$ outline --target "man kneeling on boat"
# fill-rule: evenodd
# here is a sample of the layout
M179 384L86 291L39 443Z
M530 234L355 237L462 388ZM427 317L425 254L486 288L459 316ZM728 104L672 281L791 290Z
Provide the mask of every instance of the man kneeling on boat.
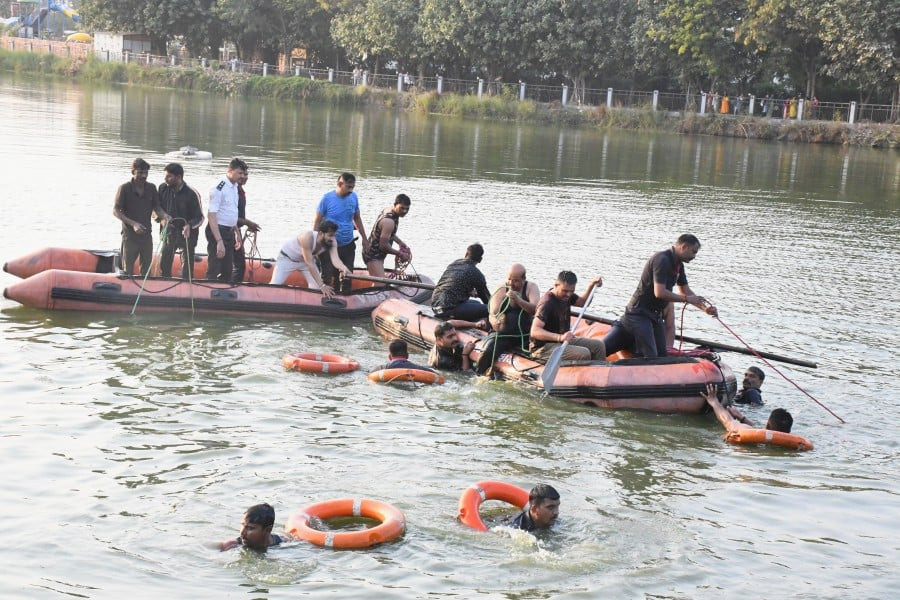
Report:
M327 299L334 296L334 288L330 285L324 283L316 261L323 253L328 252L332 265L345 275L351 272L338 257L335 237L338 227L334 222L326 220L319 223L316 231L307 231L285 242L279 253L270 283L276 285L283 285L290 274L295 271L300 271L306 279L308 288L320 290Z
M530 332L530 350L533 359L539 362L546 362L557 348L564 342L568 342L562 356L563 361L572 361L605 360L607 355L603 341L591 338L577 337L570 331L571 306L582 307L594 287L602 286L602 279L599 275L591 281L583 297L574 293L578 277L572 271L561 271L552 289L543 295L536 308Z

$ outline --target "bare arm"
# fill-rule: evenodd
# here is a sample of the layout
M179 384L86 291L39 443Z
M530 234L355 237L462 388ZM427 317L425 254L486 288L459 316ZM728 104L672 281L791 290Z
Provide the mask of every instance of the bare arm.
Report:
M752 423L747 419L736 409L730 411L721 405L717 397L716 392L716 386L708 383L706 393L699 394L705 398L710 407L712 408L717 418L727 431L731 432L743 429L748 429L752 428Z
M395 224L393 220L387 219L382 219L383 223L379 240L378 239L379 249L385 254L399 254L399 251L392 248L392 241L396 237L392 235L395 229Z
M359 211L356 211L353 218L354 224L357 230L359 231L362 242L363 248L367 252L369 248L369 243L363 223Z
M489 319L491 325L495 331L499 331L501 324L499 318L499 314L504 300L507 296L507 291L505 287L500 287L495 291L490 300L489 307Z
M574 338L574 335L569 330L565 333L559 333L551 332L545 329L545 322L536 316L533 320L530 332L530 336L537 340L549 343L561 343L565 341L571 342Z
M682 302L693 305L710 315L717 316L717 309L708 301L704 297L694 294L687 284L678 286L682 293L677 293L667 290L664 283L654 282L654 295L656 298L670 302Z
M331 287L324 284L315 262L313 253L312 232L306 232L297 236L297 240L300 246L303 260L316 284L325 291L325 287Z
M590 282L588 287L586 290L584 295L579 297L573 306L583 307L587 299L590 295L592 291L595 287L602 287L602 277L597 276Z
M324 217L325 216L321 213L317 212L314 220L313 227L312 226L313 231L318 231L318 228L322 221Z

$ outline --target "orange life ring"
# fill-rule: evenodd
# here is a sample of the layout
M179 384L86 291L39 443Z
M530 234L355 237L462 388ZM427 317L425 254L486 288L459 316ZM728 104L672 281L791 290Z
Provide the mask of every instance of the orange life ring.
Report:
M346 373L358 369L360 365L357 361L344 357L331 354L309 353L292 353L284 355L282 361L284 368L291 370L298 370L306 372L327 373Z
M479 513L479 508L484 500L498 500L510 503L522 509L528 505L529 499L529 492L511 484L495 481L481 481L467 488L460 497L458 509L458 518L462 523L480 531L487 531L487 527L482 520Z
M803 437L787 433L765 429L740 429L726 434L725 438L727 442L746 444L769 444L797 450L812 450L814 445Z
M428 384L441 384L445 383L445 379L441 374L422 369L396 368L390 369L382 369L371 373L367 376L371 381L378 382L391 383L396 381L407 382L411 381Z
M301 509L292 514L285 525L286 532L292 536L320 546L338 549L352 549L368 547L398 538L404 533L406 521L404 515L392 505L377 500L367 499L341 498L317 503ZM380 520L380 524L374 527L359 531L338 532L315 530L309 524L312 517L327 519L338 517L364 517Z

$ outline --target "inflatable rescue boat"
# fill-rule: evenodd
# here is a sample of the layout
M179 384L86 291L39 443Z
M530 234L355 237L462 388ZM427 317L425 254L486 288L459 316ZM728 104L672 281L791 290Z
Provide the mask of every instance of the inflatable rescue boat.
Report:
M706 409L706 400L701 395L708 383L717 384L727 398L733 398L737 390L737 384L733 371L713 353L706 352L701 355L672 356L654 359L609 357L610 362L563 362L559 369L550 396L599 408L644 410L662 413L700 413ZM434 329L439 320L435 318L431 308L408 300L395 298L382 303L372 313L373 325L381 335L390 339L399 338L424 350L434 345ZM516 354L501 354L494 362L494 373L497 377L542 390L541 375L544 365L527 357ZM466 329L460 331L460 342L476 341L472 357L477 361L485 333L478 330ZM601 323L583 324L576 331L576 335L587 337L603 337L610 326Z

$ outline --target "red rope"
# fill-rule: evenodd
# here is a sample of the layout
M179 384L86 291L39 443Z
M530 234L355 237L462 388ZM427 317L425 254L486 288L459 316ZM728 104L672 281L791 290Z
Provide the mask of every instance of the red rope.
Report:
M717 316L715 316L717 321L749 350L770 368L780 375L784 379L795 387L819 405L842 423L846 422L830 409L785 375L776 367L770 362L763 357Z

